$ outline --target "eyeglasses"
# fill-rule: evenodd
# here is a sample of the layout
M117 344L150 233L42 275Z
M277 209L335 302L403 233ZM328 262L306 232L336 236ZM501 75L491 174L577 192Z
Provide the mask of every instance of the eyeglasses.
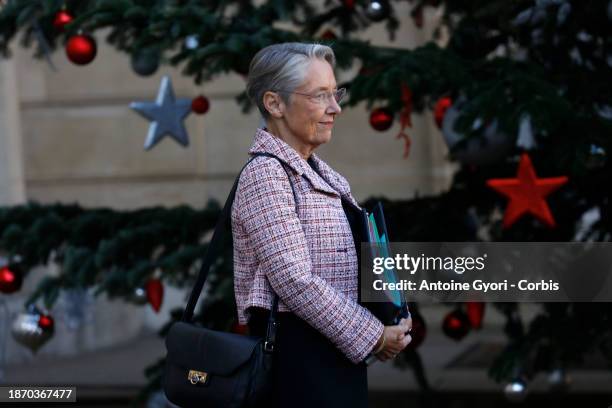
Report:
M320 105L325 106L333 98L338 104L342 101L346 94L346 88L341 88L337 90L332 92L320 92L314 95L310 94L296 92L292 92L283 90L276 90L273 92L283 92L296 94L308 97Z

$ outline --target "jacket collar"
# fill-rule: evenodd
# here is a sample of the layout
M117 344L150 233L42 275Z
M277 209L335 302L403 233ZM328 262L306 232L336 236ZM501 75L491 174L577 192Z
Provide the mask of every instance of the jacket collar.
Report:
M311 167L298 153L296 150L281 139L267 132L265 128L258 128L255 134L253 142L249 150L250 155L260 152L264 152L274 154L282 160L300 176L305 176L315 189L339 196L346 196L353 204L354 202L350 196L350 188L347 182L342 178L322 160L315 153L311 153L312 160L319 170L320 176Z

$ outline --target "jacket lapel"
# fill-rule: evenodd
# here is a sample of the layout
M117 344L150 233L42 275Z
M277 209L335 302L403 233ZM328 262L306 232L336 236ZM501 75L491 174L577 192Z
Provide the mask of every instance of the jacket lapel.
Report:
M352 195L350 191L350 186L344 177L340 175L314 153L311 154L312 158L319 172L331 187L336 191L354 207L361 212L361 208Z

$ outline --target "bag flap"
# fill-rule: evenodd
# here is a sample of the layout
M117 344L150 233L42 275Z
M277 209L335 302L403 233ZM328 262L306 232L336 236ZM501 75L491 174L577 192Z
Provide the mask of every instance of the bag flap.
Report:
M167 359L172 363L177 364L187 369L191 369L219 375L228 375L249 360L257 346L263 339L259 337L216 331L183 322L176 322L171 327L166 337Z

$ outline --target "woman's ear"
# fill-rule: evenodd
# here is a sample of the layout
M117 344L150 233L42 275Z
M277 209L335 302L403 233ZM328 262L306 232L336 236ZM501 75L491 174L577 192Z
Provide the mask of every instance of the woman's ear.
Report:
M263 102L266 109L272 117L279 119L283 117L284 110L285 106L283 102L278 94L267 90L263 97Z

